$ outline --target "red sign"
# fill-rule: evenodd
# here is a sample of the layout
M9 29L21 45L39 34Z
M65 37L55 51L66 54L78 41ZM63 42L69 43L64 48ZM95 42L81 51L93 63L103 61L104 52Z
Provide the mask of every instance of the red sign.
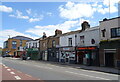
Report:
M92 50L97 48L94 47L81 47L76 49L80 50L84 50L87 49Z

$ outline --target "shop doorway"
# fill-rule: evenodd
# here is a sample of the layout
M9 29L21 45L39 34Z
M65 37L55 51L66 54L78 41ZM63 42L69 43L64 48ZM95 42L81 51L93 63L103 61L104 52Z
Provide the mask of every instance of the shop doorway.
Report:
M114 53L105 53L105 66L110 67L114 67Z

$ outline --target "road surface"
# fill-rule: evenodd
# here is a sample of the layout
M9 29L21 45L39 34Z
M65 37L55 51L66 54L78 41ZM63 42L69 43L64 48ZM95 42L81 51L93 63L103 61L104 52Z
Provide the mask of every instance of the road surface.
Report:
M3 80L7 79L26 80L24 79L29 80L118 80L118 76L117 74L113 74L101 72L94 71L88 70L79 69L70 67L71 66L59 65L47 63L45 61L45 63L38 61L26 61L13 58L2 58L2 66L3 70L2 75L3 77L2 78ZM10 77L8 78L5 74L9 75L10 76L12 77ZM11 75L15 75L13 78ZM8 72L12 72L8 74L7 74ZM17 77L19 79L16 79ZM16 74L11 74L14 73ZM15 77L16 76L16 78Z

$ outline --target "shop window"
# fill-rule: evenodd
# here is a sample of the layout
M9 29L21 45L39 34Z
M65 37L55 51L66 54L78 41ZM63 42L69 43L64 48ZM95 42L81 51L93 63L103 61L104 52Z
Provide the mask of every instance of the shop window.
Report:
M120 37L120 27L118 28L112 28L111 31L111 38Z
M16 49L17 45L16 41L12 41L12 48L15 49Z
M102 32L102 37L106 37L105 36L106 29L101 30Z
M68 45L71 46L72 46L72 38L69 38L68 41Z

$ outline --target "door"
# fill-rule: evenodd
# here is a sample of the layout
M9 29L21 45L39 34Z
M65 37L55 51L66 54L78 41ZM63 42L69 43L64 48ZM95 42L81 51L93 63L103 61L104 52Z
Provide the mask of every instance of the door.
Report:
M110 67L114 67L114 53L105 53L105 66Z

